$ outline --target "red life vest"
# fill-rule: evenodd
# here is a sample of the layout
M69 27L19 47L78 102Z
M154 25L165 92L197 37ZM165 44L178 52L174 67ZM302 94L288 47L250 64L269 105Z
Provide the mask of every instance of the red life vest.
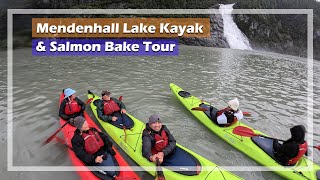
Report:
M82 133L82 138L84 139L85 149L88 154L93 154L97 152L100 148L104 146L104 143L102 139L98 133L93 131L94 130L89 130L88 133Z
M295 165L306 152L307 152L308 146L307 142L303 142L305 143L299 145L299 151L297 156L289 160L288 163L290 165Z
M65 108L65 114L67 115L71 115L75 113L77 113L81 111L81 107L77 102L75 99L71 102L67 102Z
M237 117L234 117L234 121L232 123L228 123L224 126L227 127L228 127L237 123L238 120Z
M167 134L163 129L161 132L161 137L159 134L155 134L155 144L151 149L151 151L153 155L159 153L157 152L161 152L168 144L168 138Z
M230 110L230 108L226 107L228 108L225 108L221 110L217 111L217 117L223 114L225 111Z
M109 115L113 113L113 112L120 111L120 108L116 102L111 99L107 101L104 101L104 106L103 110L105 115Z
M220 116L221 115L226 111L231 111L231 108L227 107L228 108L225 108L221 110L217 111L217 116L216 117ZM225 124L224 127L227 127L232 125L236 123L238 120L236 116L234 116L234 118L232 122L230 123Z

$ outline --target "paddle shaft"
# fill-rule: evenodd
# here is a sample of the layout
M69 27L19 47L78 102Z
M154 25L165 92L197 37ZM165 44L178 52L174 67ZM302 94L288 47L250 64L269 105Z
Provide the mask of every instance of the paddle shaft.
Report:
M156 163L157 177L158 180L165 180L165 177L162 170L161 164L158 158L156 158Z
M56 132L47 139L44 143L45 144L49 143L49 142L53 140L56 135L57 134L69 123L71 119L68 119L70 120L66 120L68 121L60 127ZM93 99L94 98L91 98L87 100L85 104L86 104L90 103Z
M195 107L190 110L204 111L208 111L208 109L201 107ZM251 113L249 112L244 111L243 113L242 111L243 115L251 115Z
M54 139L57 133L58 133L69 123L70 119L62 126L52 135L43 143L45 144L50 143L48 142L52 141L52 139Z
M320 152L320 145L318 146L307 146L310 147L315 148L319 150ZM285 140L277 139L279 141L285 142ZM264 137L265 137L265 136L264 135ZM273 137L273 139L274 139L274 138Z
M262 135L254 133L253 130L247 127L243 126L237 126L233 131L233 133L241 136L245 136L249 137L256 136L262 136L268 138L269 138L269 137ZM319 150L320 150L320 145L318 146L308 146L311 147L315 148ZM276 139L283 142L285 142L285 140L280 139ZM271 138L274 139L276 138Z
M251 115L251 113L249 112L243 112L243 115ZM210 107L211 105L214 101L210 101L210 105L209 103ZM201 102L204 103L204 100L202 99L201 98ZM199 110L197 109L191 108L193 109L191 110ZM208 110L205 108L202 108L207 110L204 111L206 111ZM224 101L227 105L228 103ZM201 110L199 111L203 111L204 110ZM196 106L196 108L197 108L197 107ZM201 108L201 107L200 106L200 108Z
M124 140L126 144L127 141L127 137L126 128L123 124L122 128L123 126L124 134ZM121 113L122 119L123 123L124 122L123 113Z

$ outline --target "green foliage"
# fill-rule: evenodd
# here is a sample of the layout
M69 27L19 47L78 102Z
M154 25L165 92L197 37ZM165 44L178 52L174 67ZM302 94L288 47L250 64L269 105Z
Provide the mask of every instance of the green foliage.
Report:
M246 20L240 15L236 15L235 20L240 30L246 34L253 44L262 48L268 49L269 48L277 51L277 48L281 50L278 51L282 53L283 49L288 52L292 54L306 56L307 38L307 14L283 14L281 15L242 15L248 18ZM245 1L240 1L235 4L234 8L239 9L253 9L251 8L260 9L313 9L314 17L314 29L320 29L320 3L318 3L314 0L247 0ZM320 42L314 41L314 46L316 47L320 46ZM286 44L290 43L291 41L294 47L288 48ZM298 48L302 50L299 52L293 50ZM266 32L269 31L270 33L268 37L266 37ZM284 49L283 48L279 46L284 46ZM305 54L298 54L303 53Z

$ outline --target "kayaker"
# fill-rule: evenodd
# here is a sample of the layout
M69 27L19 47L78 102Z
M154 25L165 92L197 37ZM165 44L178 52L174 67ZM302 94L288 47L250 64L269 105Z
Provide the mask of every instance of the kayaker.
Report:
M212 105L210 108L210 114L211 118L215 123L221 127L226 127L231 125L235 123L243 118L243 114L241 110L239 108L239 102L237 98L234 99L229 101L228 103L228 107L225 108L217 111L214 111Z
M164 124L163 126L162 123L160 119L160 115L155 114L151 116L150 115L148 123L146 124L146 128L143 130L142 141L143 146L142 151L143 156L149 160L150 161L156 163L156 159L158 158L160 163L164 162L164 158L174 152L176 145L176 141L173 136Z
M117 99L110 96L111 92L108 90L103 90L101 94L102 98L102 100L98 101L96 105L97 107L97 113L99 118L106 122L108 122L120 128L124 126L124 127L129 129L133 127L133 122L126 114L126 108L123 102Z
M116 153L112 148L112 143L107 136L103 133L94 128L90 128L85 118L81 116L79 116L74 119L74 124L77 129L74 131L74 135L71 141L73 150L78 158L86 164L94 166L110 166L110 162ZM108 171L107 173L112 176L117 172L114 171Z
M62 101L60 105L59 114L60 117L65 120L71 120L68 122L72 125L74 124L73 121L75 117L79 116L83 116L83 111L84 111L86 106L84 102L82 101L75 95L76 91L70 88L68 88L64 90L64 94L65 98Z
M304 126L302 125L298 125L293 127L290 129L291 134L291 138L281 144L280 145L279 140L274 140L273 145L273 149L275 156L276 159L283 165L294 165L306 154L307 156L308 148L308 143L304 140L306 131Z

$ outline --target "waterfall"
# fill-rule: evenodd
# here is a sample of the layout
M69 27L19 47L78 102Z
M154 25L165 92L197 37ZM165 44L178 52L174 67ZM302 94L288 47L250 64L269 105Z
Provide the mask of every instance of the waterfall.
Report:
M231 49L251 50L252 50L251 46L248 39L245 34L243 34L241 30L238 28L236 24L233 20L232 14L222 14L221 13L224 24L224 28L223 26L224 32L224 37L226 38L229 45ZM222 13L222 12L227 13L231 13L233 9L233 5L235 4L228 4L226 5L220 4L219 12Z

